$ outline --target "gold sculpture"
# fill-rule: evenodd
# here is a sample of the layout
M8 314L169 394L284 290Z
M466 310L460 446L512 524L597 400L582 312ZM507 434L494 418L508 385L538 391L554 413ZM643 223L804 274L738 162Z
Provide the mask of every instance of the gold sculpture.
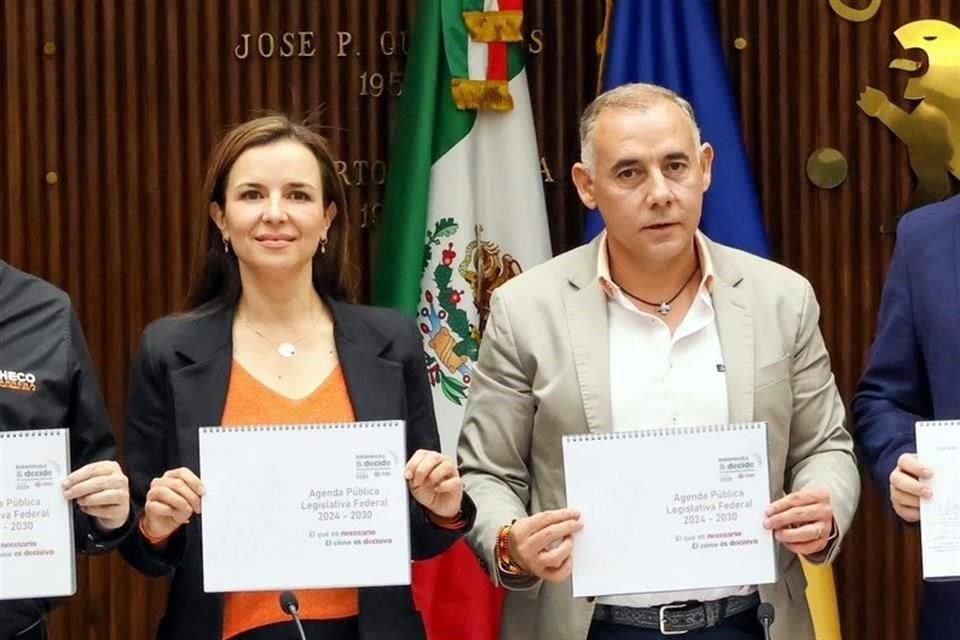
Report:
M856 9L851 7L842 0L829 0L830 7L840 16L848 21L857 22L863 22L869 20L876 14L880 7L882 0L872 0L868 6L862 9Z
M925 55L925 60L898 58L890 63L889 68L918 74L910 77L903 98L920 101L913 111L907 112L891 102L884 92L869 86L862 92L857 104L867 115L879 119L908 147L910 164L919 182L908 204L908 209L944 199L951 194L950 173L960 180L960 28L950 23L937 20L921 20L908 23L897 29L894 35L906 51L917 50Z

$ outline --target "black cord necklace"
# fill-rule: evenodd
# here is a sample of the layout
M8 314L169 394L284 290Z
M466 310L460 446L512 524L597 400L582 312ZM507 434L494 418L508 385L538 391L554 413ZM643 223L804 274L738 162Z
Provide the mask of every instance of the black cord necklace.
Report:
M699 271L700 267L698 263L693 271L680 288L670 299L659 303L646 300L630 292L621 285L615 283L620 289L630 297L648 306L657 307L657 311L663 316L668 315L672 309L671 305L679 296L691 282Z

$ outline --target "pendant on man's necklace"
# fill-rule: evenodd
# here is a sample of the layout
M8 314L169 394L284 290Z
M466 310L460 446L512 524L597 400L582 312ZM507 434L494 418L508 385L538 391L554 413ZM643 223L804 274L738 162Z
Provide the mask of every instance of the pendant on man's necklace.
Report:
M284 342L279 345L277 349L279 355L285 358L293 357L296 353L296 349L294 344L289 342Z
M658 306L658 311L661 315L665 316L669 314L671 310L671 306L667 302L663 302Z

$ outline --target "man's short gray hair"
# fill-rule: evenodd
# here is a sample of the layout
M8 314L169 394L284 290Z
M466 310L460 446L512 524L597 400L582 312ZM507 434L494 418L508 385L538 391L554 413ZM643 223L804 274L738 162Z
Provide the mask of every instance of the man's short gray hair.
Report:
M666 100L678 106L689 119L693 135L695 147L699 149L701 142L700 132L691 104L672 90L657 85L645 83L632 83L619 86L600 94L587 106L580 119L579 131L581 148L581 161L590 173L594 173L596 160L593 139L596 124L602 112L611 108L634 109L643 112L660 100Z

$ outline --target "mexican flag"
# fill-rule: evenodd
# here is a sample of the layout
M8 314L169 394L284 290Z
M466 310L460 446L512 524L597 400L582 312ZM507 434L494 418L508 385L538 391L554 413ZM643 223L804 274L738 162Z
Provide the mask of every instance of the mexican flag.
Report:
M443 451L453 456L493 290L503 282L551 256L539 158L523 60L523 0L420 0L392 142L373 293L373 303L397 308L416 316L423 337L425 361L433 391ZM463 541L445 555L414 567L414 595L431 639L485 640L496 636L502 599Z

